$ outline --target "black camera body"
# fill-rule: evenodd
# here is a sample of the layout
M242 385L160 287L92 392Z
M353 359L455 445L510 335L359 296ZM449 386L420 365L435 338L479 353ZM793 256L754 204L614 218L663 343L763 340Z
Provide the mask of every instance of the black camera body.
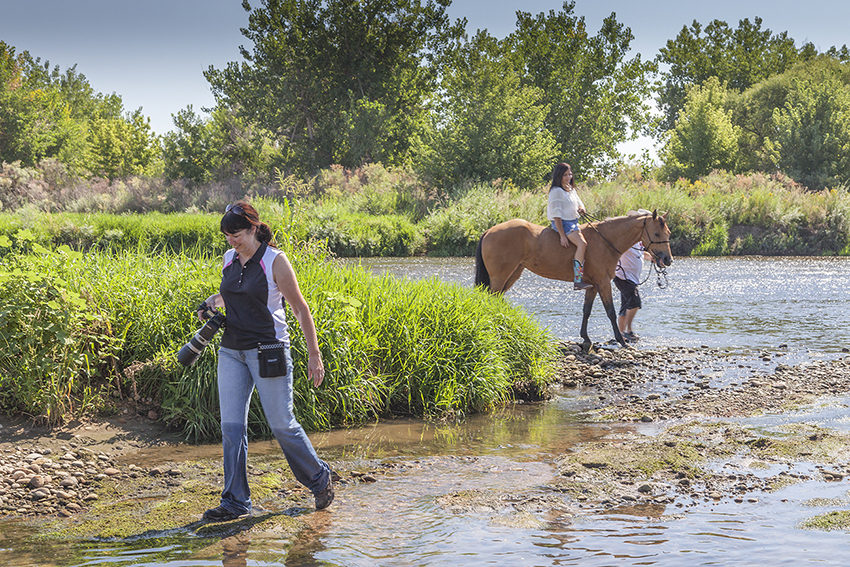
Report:
M195 363L205 348L218 332L226 324L226 317L222 314L204 303L198 307L198 311L203 311L203 318L208 319L205 324L192 338L192 339L181 348L177 355L178 362L187 367Z

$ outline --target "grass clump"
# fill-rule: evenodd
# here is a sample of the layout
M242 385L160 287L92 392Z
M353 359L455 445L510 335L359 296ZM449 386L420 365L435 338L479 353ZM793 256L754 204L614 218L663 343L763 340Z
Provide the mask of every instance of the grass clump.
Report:
M5 261L0 283L8 305L0 315L0 409L12 413L24 413L54 424L85 411L109 413L114 396L139 395L160 405L162 418L179 427L190 441L210 441L219 437L216 340L192 367L182 368L176 361L176 353L198 328L192 308L219 286L221 259L143 250L94 250L84 255L67 247L53 251L34 243L1 237L0 252L19 263L10 269ZM301 287L314 315L328 375L322 387L314 388L306 376L307 356L303 336L291 314L296 414L306 429L316 430L359 423L394 414L440 417L490 410L510 399L514 383L533 383L541 392L553 374L554 340L522 311L491 295L434 280L415 282L373 276L359 267L345 268L328 261L321 246L294 246L284 240L284 248L297 271ZM251 437L267 437L270 433L256 396L248 416ZM38 368L31 361L44 361Z

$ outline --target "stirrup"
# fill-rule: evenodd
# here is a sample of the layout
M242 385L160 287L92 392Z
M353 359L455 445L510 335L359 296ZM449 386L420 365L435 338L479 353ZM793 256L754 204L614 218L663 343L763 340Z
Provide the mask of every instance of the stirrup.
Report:
M584 290L589 289L593 287L593 285L582 282L574 282L574 290Z

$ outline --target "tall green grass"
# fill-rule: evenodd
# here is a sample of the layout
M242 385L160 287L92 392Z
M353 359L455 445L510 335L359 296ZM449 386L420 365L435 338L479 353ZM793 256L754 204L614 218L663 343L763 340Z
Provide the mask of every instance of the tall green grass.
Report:
M769 175L760 173L742 175L714 172L692 183L683 179L673 183L662 183L641 177L636 171L627 170L612 179L582 188L581 195L590 213L599 217L619 215L640 208L668 212L671 229L671 247L676 255L730 255L753 254L776 255L850 255L850 192L845 188L810 192L780 174Z
M373 166L351 172L334 167L310 181L281 180L281 196L253 198L262 218L276 231L294 240L321 240L336 256L405 256L423 254L442 256L471 256L482 233L495 224L517 217L545 225L546 188L525 191L482 184L459 188L449 194L427 193L414 178ZM611 179L580 185L579 192L592 217L618 216L640 208L670 213L671 245L674 255L805 255L850 254L850 193L844 188L811 193L781 175L713 173L694 182L661 183L644 177L636 170L626 169ZM43 213L29 207L14 213L0 213L0 233L11 237L26 229L33 241L50 247L65 244L76 250L102 249L114 246L168 251L195 250L202 254L220 255L225 245L218 232L220 213L124 215L105 214Z
M108 249L82 254L66 248L54 251L0 237L0 254L21 264L11 269L0 267L0 290L9 308L0 312L0 406L7 412L24 412L53 424L83 411L80 400L88 400L87 411L110 412L111 392L151 398L162 407L162 418L177 427L192 441L207 441L218 438L218 395L216 389L216 344L210 346L195 365L185 370L176 361L176 353L198 328L192 308L218 287L221 259L136 249ZM290 316L295 374L296 415L305 427L314 430L359 423L389 415L448 416L490 410L509 400L515 383L533 383L540 392L552 376L553 338L538 327L522 311L491 295L434 280L417 283L372 275L357 267L342 267L328 261L323 247L284 245L298 275L301 287L313 313L328 373L325 384L315 389L306 378L306 348L296 320ZM249 426L252 438L270 434L256 399L252 402ZM27 320L10 316L30 301ZM31 360L50 360L52 364L34 367ZM38 273L50 273L50 280L39 279ZM31 253L18 254L26 244Z

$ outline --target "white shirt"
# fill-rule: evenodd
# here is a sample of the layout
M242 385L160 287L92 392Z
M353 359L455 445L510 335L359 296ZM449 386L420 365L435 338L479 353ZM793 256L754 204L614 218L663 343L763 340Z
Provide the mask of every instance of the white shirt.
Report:
M579 218L578 208L584 208L584 205L577 193L575 189L567 191L560 187L551 187L548 195L547 214L547 218L550 222L555 218L559 218L563 220L575 220Z
M629 280L640 285L640 277L643 270L643 259L644 249L642 244L639 242L623 253L618 262L615 272L615 276L620 278Z

